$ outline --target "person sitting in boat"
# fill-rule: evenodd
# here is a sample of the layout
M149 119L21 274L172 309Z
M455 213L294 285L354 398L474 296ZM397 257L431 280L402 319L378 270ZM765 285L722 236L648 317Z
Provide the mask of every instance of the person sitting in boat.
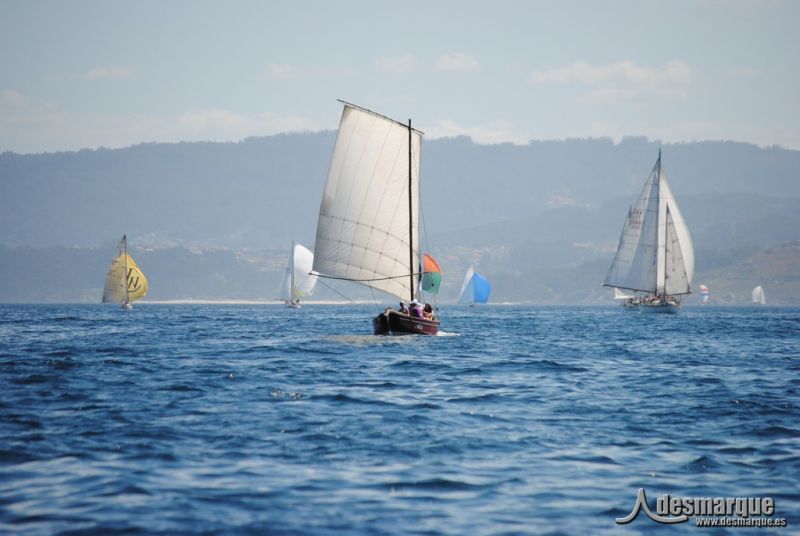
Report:
M428 320L433 320L434 316L432 308L430 304L429 303L425 303L423 310L423 318L427 319Z
M403 314L409 314L409 310L408 309L403 301L400 301L399 304L399 312Z
M409 312L410 316L417 318L423 318L422 311L420 307L420 303L415 299L410 302Z

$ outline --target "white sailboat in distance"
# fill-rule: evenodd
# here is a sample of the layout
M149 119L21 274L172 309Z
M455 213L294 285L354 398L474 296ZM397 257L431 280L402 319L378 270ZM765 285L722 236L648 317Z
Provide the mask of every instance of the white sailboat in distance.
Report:
M669 186L661 164L661 150L658 158L644 185L643 190L635 206L629 210L620 238L617 251L604 283L607 286L643 293L637 300L638 310L644 313L676 313L679 309L681 296L691 294L691 283L694 273L694 250L690 233Z
M638 299L635 294L629 294L624 292L618 288L614 286L614 300L620 301L621 305L627 309L635 309L638 305Z
M491 290L491 285L487 279L474 271L474 266L470 265L465 275L459 295L458 302L462 304L469 304L472 308L477 304L484 304L488 302L489 297Z
M703 284L702 283L699 287L701 299L700 304L704 305L708 304L710 299L711 293L709 287Z
M283 300L289 308L300 308L300 299L307 296L311 295L319 277L312 273L313 253L307 248L293 241L279 289L279 299Z
M766 305L766 298L764 290L762 286L758 284L752 291L752 301L760 305Z

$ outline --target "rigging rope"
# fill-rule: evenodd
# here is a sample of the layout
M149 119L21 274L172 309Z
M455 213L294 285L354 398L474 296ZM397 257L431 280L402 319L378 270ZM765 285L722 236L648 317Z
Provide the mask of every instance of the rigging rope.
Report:
M326 287L334 292L352 303L356 303L356 302L347 296L343 294L334 288L327 284L325 282L318 279L318 282L322 284Z
M427 228L427 220L424 214L424 210L423 206L421 188L418 190L419 204L420 218L422 225L425 244L427 249L430 250L430 243L428 239ZM438 294L433 294L434 309L438 312ZM425 261L420 255L420 260L421 264ZM421 273L424 274L424 266ZM422 178L418 177L418 181ZM421 292L423 290L420 288ZM421 250L424 248L420 248ZM420 149L421 152L421 146ZM420 173L421 176L421 170Z

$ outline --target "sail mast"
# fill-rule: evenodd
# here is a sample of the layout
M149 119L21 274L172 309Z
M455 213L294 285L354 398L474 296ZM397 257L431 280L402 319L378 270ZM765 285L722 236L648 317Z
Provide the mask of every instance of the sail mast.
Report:
M664 276L663 289L664 299L666 299L667 287L667 279L668 275L667 266L667 223L669 211L669 207L665 204L664 225L664 247L663 251L664 261ZM660 219L661 215L660 207L661 201L661 148L659 148L658 163L658 181L659 187L658 191L659 199L659 210L658 214ZM658 292L658 281L656 281L656 292ZM659 229L660 227L660 222L659 223ZM657 270L656 275L657 277Z
M663 291L664 299L666 299L667 292L668 288L668 284L667 279L669 278L668 265L668 261L669 249L668 245L669 235L669 223L671 219L670 216L669 206L667 205L665 209L665 216L664 225L665 229L664 234L665 234L664 245L664 284Z
M291 269L290 272L291 276L290 285L290 301L294 301L295 295L295 283L294 264L295 246L295 242L293 239L290 254L290 265Z
M127 243L126 234L123 235L124 259L124 268L123 283L125 290L125 303L129 303L129 299L128 272L128 265L127 258L128 260L127 247Z
M409 268L411 302L415 299L414 282L413 230L413 226L412 177L412 135L411 118L408 121L408 182L409 186L408 191L409 223Z

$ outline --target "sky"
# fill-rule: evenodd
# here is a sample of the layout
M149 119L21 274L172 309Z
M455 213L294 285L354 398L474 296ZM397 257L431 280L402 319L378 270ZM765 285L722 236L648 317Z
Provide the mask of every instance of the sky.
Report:
M343 99L413 124L431 138L467 135L479 143L526 143L532 139L644 136L664 141L731 140L800 149L800 31L800 2L788 0L602 1L318 1L34 1L0 0L0 152L38 153L101 147L123 147L145 142L230 141L279 133L336 129Z

